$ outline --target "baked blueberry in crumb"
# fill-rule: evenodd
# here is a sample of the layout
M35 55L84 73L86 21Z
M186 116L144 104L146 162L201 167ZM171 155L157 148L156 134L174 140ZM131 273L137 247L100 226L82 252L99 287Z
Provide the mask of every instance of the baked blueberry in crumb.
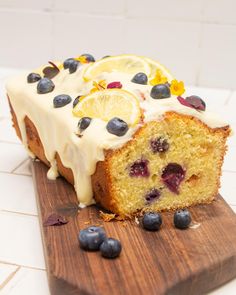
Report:
M85 53L85 54L80 55L84 57L85 57L87 62L95 62L95 58L90 54Z
M154 188L150 190L145 196L145 197L147 204L149 204L159 199L161 195L161 192L157 189Z
M64 106L70 103L72 100L70 96L65 94L60 94L62 95L56 95L58 96L54 97L53 102L54 108L59 108Z
M162 177L162 180L169 190L176 194L179 194L179 186L180 184L183 180L185 176L185 171L182 167L182 166L176 163L169 163L163 170L161 177Z
M141 73L137 73L132 79L131 82L139 84L147 85L148 79L147 75L145 73L139 72Z
M90 124L92 119L89 117L84 117L80 119L78 123L78 127L80 132L86 129Z
M106 128L108 132L115 135L120 137L121 136L125 135L128 130L128 126L126 122L119 118L115 117L108 121Z
M150 96L154 99L160 99L169 98L171 95L169 86L166 84L160 84L153 86L151 90Z
M188 228L191 222L191 216L190 212L186 209L182 210L179 210L175 212L174 217L174 223L175 227L180 229L184 229Z
M81 248L85 250L93 250L91 251L99 250L100 246L106 238L106 234L103 228L95 226L91 226L89 227L84 229L80 231L78 238L79 242Z
M153 152L154 153L159 153L166 152L169 148L169 144L167 140L163 137L159 137L155 139L152 139L150 142L151 149Z
M145 159L139 159L132 164L129 169L129 176L134 177L149 177L150 173L148 167L148 165L149 161Z
M39 94L43 94L48 93L53 91L55 87L54 83L50 79L46 78L41 78L43 79L40 79L37 85L37 93Z
M41 77L39 74L35 73L30 73L27 77L27 82L29 83L33 83L38 81L42 78Z
M158 231L160 228L162 224L162 218L160 214L159 213L151 212L147 212L149 213L145 213L142 219L142 225L144 229L151 231Z
M81 96L78 96L74 99L73 104L73 109L79 102L79 100Z
M120 241L116 239L112 238L108 238L104 240L100 247L100 251L102 256L106 258L115 258L119 256L121 252L122 248Z

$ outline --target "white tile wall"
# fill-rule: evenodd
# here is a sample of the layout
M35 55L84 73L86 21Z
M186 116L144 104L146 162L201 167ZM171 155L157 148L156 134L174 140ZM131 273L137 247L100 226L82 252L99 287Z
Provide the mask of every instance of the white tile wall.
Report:
M32 175L31 170L31 159L28 159L24 161L19 167L14 170L13 171L14 174L18 174L27 176L31 176Z
M200 57L199 61L200 67L199 78L198 83L202 85L213 85L216 87L236 88L236 78L234 74L236 63L235 55L236 49L236 26L232 25L203 24L203 33L201 46L200 51Z
M18 145L6 143L4 142L0 142L0 152L1 150L0 157L0 172L12 172L16 165L19 165L28 157L26 152L22 145ZM11 157L7 157L10 153Z
M236 24L235 11L235 0L206 0L208 1L204 1L203 10L203 20L206 22L212 22L220 24Z
M201 30L201 25L198 23L189 23L177 22L154 19L147 19L143 18L138 20L134 19L127 19L125 23L125 31L124 40L126 51L132 53L143 55L146 55L158 60L172 70L173 74L179 79L183 79L187 84L194 84L195 80L194 70L196 72L198 65L197 61L198 59L198 42Z
M30 67L34 68L52 59L52 18L50 13L31 11L30 12L19 10L0 10L0 36L2 36L0 50L0 66L19 67L25 68Z
M31 177L26 176L22 175L16 175L12 174L0 173L1 194L0 195L0 210L16 212L22 213L26 214L37 215L37 209L36 202L34 196L34 190L32 181ZM16 191L16 186L17 188L17 194Z
M45 269L45 265L42 246L39 224L38 218L34 216L25 215L6 212L0 211L0 224L5 226L0 226L0 234L1 238L0 249L0 261L31 267L42 269Z
M12 276L13 276L14 272L16 272L16 271L18 267L15 265L11 265L3 263L0 263L0 290L2 289L5 284L8 279Z
M20 269L15 275L9 283L0 291L1 295L31 295L35 294L46 295L50 295L49 288L48 288L46 272L41 270L24 268L25 267L21 267Z
M153 0L140 1L134 0L127 0L127 16L134 18L148 18L163 19L167 19L171 21L173 20L186 21L202 21L203 0L197 0L199 1L191 0L167 0L163 1Z
M77 12L81 14L105 15L120 15L124 14L125 8L125 0L120 0L116 1L110 0L98 0L100 1L95 0L85 1L71 0L67 1L63 0L58 0L54 1L54 10L56 10L66 12Z
M112 17L90 16L80 15L72 13L53 13L54 23L54 38L53 42L54 50L54 55L60 58L64 58L72 56L77 56L83 53L89 52L95 55L95 57L100 58L105 55L112 54L118 54L125 51L125 46L121 40L124 33L124 21L122 17ZM62 45L67 43L67 46Z
M144 1L138 0L92 0L88 1L80 0L48 0L36 1L24 0L20 1L14 0L0 0L0 33L1 37L0 56L0 66L11 66L25 68L33 68L52 59L63 59L69 56L77 55L83 52L91 52L97 57L107 54L117 54L127 52L132 52L157 58L174 72L178 78L192 84L213 87L222 87L236 89L236 82L234 71L236 64L235 54L236 44L236 20L235 15L236 1L232 0L148 0Z
M0 3L0 8L8 8L25 10L36 9L42 10L44 9L48 9L52 8L53 0L39 0L41 1L31 0L1 0Z

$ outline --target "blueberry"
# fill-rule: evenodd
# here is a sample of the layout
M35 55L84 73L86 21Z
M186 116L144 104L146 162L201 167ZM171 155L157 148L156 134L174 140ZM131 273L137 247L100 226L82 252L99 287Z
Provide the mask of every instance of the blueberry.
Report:
M146 74L141 72L139 73L138 73L132 78L131 82L139 84L147 85L148 79Z
M69 69L70 64L74 62L76 60L73 58L69 58L65 60L63 64L64 69Z
M89 117L84 117L80 119L78 123L78 125L80 132L86 129L90 124L92 119Z
M72 100L70 96L65 94L60 94L62 95L56 95L58 96L54 97L53 102L54 108L59 108L64 106L70 103Z
M138 159L140 160L136 160L130 167L129 169L129 176L134 177L149 177L150 173L148 167L148 165L149 161L145 159Z
M33 83L38 81L42 78L41 77L39 74L35 73L30 73L27 77L27 82L29 83Z
M78 96L74 99L73 104L73 109L79 102L79 100L81 96Z
M69 68L69 73L71 74L75 72L76 72L77 69L80 63L79 61L74 60L70 62L69 65L68 70Z
M175 212L174 217L174 224L176 228L183 229L188 228L191 222L191 216L190 212L186 209L182 210L179 210Z
M169 144L167 140L163 137L159 137L155 139L151 139L150 144L151 149L153 152L154 153L161 153L167 151L169 148Z
M48 93L53 91L55 86L53 82L51 82L53 81L47 78L43 78L41 79L40 79L37 85L37 93L39 94L43 94Z
M108 132L117 136L121 136L125 135L128 130L128 126L126 122L119 118L115 117L108 122L106 128Z
M119 256L121 252L122 248L120 241L116 239L110 238L108 238L104 240L100 247L100 251L103 257L108 258L115 258Z
M159 213L149 212L147 213L145 213L142 219L142 224L144 229L151 231L158 231L160 228L162 224L162 218L160 214Z
M150 204L155 201L159 199L161 195L161 192L157 189L154 188L152 189L145 195L146 203L146 204Z
M81 245L79 246L85 250L99 250L99 248L102 243L106 238L106 236L105 232L103 228L94 226L90 226L90 227L84 229L80 231L78 238L80 244Z
M163 169L161 177L162 179L162 180L169 190L176 194L179 194L179 187L185 176L186 172L181 165L180 165L176 163L170 163Z
M81 56L86 57L86 61L89 62L95 62L95 58L90 54L84 53L86 54L82 54Z
M169 98L171 96L170 91L170 89L167 84L160 84L153 86L151 90L151 93L150 94L152 98L157 99Z

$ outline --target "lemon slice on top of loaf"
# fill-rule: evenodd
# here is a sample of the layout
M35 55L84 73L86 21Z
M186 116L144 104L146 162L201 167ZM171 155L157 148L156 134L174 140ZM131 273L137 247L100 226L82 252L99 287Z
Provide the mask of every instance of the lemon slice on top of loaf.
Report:
M131 93L125 90L121 89L107 89L102 91L98 91L91 94L82 99L80 103L73 109L73 114L78 117L83 117L98 118L107 121L115 117L118 117L126 122L130 126L134 125L140 121L141 115L141 110L137 98Z
M88 66L84 73L83 77L85 81L88 81L94 79L104 72L123 72L129 74L135 74L139 72L145 73L148 77L151 73L151 67L149 63L143 58L135 55L120 55L118 56L107 57L105 58L100 60L93 63L92 62L90 66Z

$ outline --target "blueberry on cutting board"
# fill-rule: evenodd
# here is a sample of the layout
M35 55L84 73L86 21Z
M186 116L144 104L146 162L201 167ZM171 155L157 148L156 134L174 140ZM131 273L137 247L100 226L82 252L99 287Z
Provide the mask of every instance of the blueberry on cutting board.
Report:
M80 231L78 238L81 249L82 248L85 250L93 250L91 251L99 250L100 246L102 243L106 238L106 234L103 228L95 226L91 226L89 227L84 229Z

